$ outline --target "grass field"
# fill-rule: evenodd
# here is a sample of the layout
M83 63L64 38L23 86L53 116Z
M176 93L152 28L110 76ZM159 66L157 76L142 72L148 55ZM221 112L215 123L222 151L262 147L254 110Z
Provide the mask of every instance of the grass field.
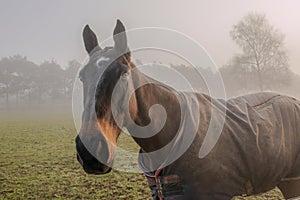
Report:
M76 160L74 141L76 134L72 119L65 117L56 118L30 117L7 115L0 117L0 199L107 199L111 200L116 199L150 199L150 191L147 187L146 182L142 174L135 174L113 171L109 174L100 176L89 175L85 174ZM274 190L261 196L244 198L238 197L235 199L256 199L261 200L266 199L270 200L283 199L279 190ZM131 148L136 148L130 144ZM123 142L127 140L123 138Z

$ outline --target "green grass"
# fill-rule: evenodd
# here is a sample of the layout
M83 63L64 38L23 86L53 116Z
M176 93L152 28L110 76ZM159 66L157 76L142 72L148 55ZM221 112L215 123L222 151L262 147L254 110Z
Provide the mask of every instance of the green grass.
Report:
M76 133L72 120L51 118L47 119L43 118L17 117L0 117L0 199L113 199L150 199L150 191L142 174L135 174L113 171L109 174L100 176L89 175L85 174L76 160L75 151L74 140ZM246 198L249 199L283 199L279 190L275 190L261 196ZM136 149L136 146L131 144L128 137L123 137L123 143L130 143L128 149ZM239 200L244 198L235 198Z

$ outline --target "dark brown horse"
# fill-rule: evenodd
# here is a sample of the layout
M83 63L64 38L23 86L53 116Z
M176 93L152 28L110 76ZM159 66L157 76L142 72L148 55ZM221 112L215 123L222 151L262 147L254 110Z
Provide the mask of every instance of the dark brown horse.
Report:
M118 20L114 33L115 46L102 49L98 44L96 36L87 25L84 29L83 36L86 49L90 57L89 61L79 74L83 83L84 93L84 110L82 120L82 125L79 135L76 139L77 158L87 173L100 174L108 173L112 168L117 141L123 127L126 127L141 148L139 162L148 180L154 199L230 199L234 196L243 194L250 195L261 193L279 186L285 197L290 198L300 196L300 102L293 98L272 93L263 93L248 95L225 101L212 98L204 94L179 92L154 80L140 72L131 61L130 53L128 49L125 28ZM199 151L203 143L212 117L225 120L220 137L212 150L204 157L199 157ZM151 114L151 110L155 105L160 105L164 108L165 120L161 129L161 112ZM152 155L151 153L167 147L163 153ZM157 134L149 135L148 130L159 130ZM151 129L142 129L150 125ZM191 139L192 143L183 143ZM187 148L181 148L187 144Z

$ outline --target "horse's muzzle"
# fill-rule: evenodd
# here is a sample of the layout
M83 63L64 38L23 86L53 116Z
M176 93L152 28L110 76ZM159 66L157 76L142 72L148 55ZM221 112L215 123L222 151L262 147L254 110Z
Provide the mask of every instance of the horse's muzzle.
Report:
M86 148L79 136L77 136L75 140L77 153L77 159L78 161L82 166L85 172L91 174L105 174L110 172L111 171L111 167L109 167L103 164L96 159Z

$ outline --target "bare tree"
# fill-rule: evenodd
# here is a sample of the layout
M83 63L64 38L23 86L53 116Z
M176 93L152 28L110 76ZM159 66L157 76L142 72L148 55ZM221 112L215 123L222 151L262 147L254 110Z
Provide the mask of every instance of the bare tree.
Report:
M252 77L253 71L256 75L257 81L260 92L266 89L270 89L278 80L283 81L282 83L288 82L289 76L289 67L288 58L285 50L284 49L284 35L272 26L267 20L265 15L254 13L250 13L234 26L230 33L232 38L242 50L242 54L235 56L232 60L232 65L238 66L244 68L244 73L250 72ZM279 78L277 81L276 77Z

